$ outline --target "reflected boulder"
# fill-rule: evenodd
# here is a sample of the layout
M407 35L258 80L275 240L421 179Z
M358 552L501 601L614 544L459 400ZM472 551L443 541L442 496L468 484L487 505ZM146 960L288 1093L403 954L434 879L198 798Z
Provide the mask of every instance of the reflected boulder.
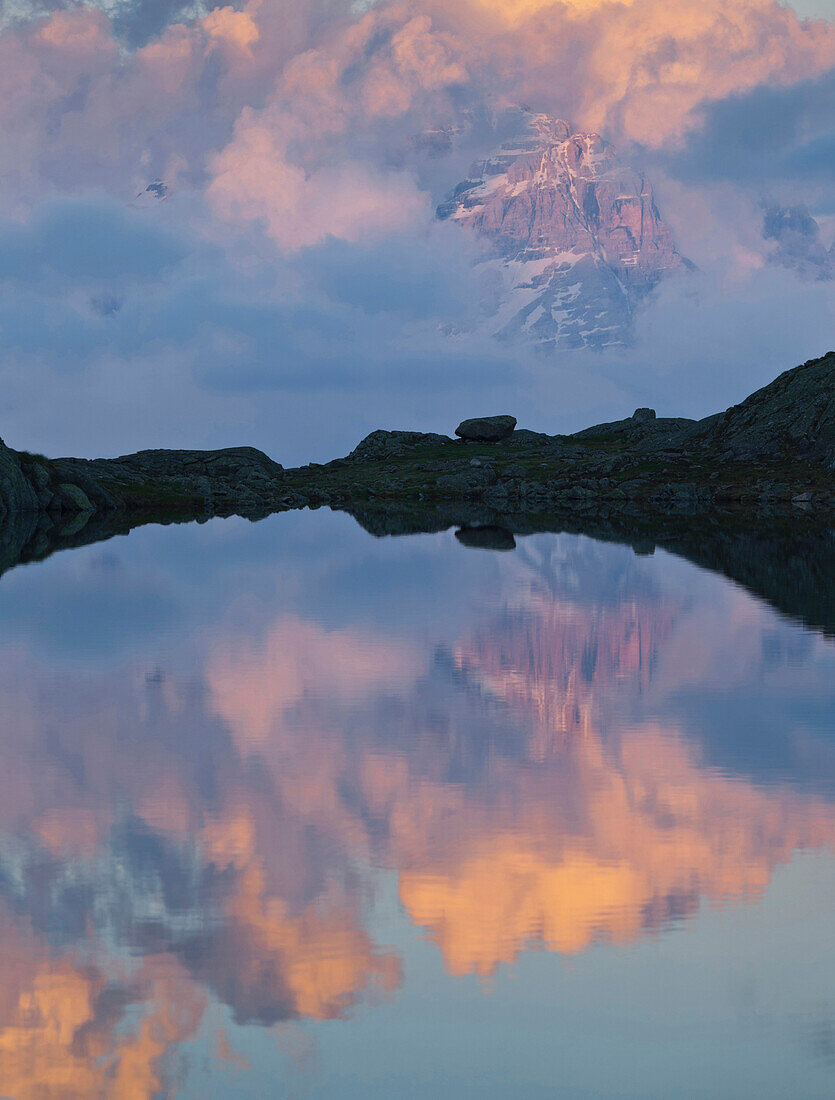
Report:
M490 525L463 527L455 532L456 539L463 545L469 548L508 552L516 549L516 541L512 532L503 527Z

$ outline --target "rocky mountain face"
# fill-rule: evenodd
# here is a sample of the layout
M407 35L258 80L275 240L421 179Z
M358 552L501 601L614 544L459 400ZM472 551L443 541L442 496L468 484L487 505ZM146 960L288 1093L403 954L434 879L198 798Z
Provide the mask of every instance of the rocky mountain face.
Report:
M817 280L827 280L835 278L835 243L828 248L824 242L819 225L804 205L788 206L765 206L763 216L763 233L766 240L774 243L773 262L796 271L803 278Z
M491 157L472 166L470 174L438 209L439 219L451 219L486 240L490 255L483 265L493 284L493 308L488 325L498 337L525 338L552 349L602 348L628 341L634 313L641 300L665 277L689 267L677 250L671 233L658 212L650 182L638 171L619 164L611 147L596 133L573 132L568 123L548 115L519 112L520 137L502 145Z

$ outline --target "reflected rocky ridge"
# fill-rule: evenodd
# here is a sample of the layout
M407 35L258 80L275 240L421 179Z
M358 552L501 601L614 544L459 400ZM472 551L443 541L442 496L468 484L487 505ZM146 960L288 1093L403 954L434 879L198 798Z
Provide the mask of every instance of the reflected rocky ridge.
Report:
M829 636L835 635L835 535L829 517L801 508L756 516L726 515L720 520L694 516L578 515L574 513L498 514L482 506L462 504L443 507L406 506L381 502L347 509L361 527L376 537L399 537L457 529L457 541L469 549L508 551L516 548L518 538L543 533L569 533L630 546L638 555L651 555L659 548L729 578L783 613ZM96 515L77 530L75 521L45 529L36 527L29 515L5 521L0 537L0 575L16 566L43 560L62 550L73 549L127 534L133 528L128 516ZM174 522L192 522L211 517L189 514Z
M755 902L795 852L834 848L835 804L802 775L765 783L756 775L713 767L698 734L700 715L681 702L689 693L758 692L765 677L787 707L817 696L832 706L833 652L820 637L801 650L788 644L798 631L732 588L678 582L659 562L636 558L628 549L565 536L522 539L515 555L475 555L472 586L458 586L455 627L432 634L376 626L358 613L334 623L279 603L255 630L227 620L223 599L207 645L191 670L152 670L139 642L116 666L66 670L33 647L4 646L0 751L0 884L3 954L17 962L0 980L0 1074L11 1095L153 1095L174 1087L177 1059L218 1003L238 1025L274 1026L290 1020L345 1019L370 999L395 999L407 980L398 949L375 932L372 901L380 879L393 876L402 912L437 945L449 975L492 974L532 947L573 955L598 942L632 943L695 915L707 903ZM301 558L289 588L312 585ZM373 559L358 567L376 577Z

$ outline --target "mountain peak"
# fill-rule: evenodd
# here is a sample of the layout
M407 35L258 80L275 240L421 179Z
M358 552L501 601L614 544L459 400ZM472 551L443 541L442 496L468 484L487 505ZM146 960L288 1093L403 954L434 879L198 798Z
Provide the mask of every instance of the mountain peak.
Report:
M542 113L522 112L519 133L477 164L438 209L439 218L453 220L486 240L492 263L504 284L503 300L494 317L497 336L524 336L551 347L602 347L627 341L637 303L664 277L687 266L657 208L651 184L641 172L619 163L613 148L596 132L575 131L567 121Z
M793 270L803 278L821 281L835 278L835 242L826 247L818 223L804 204L787 206L763 206L763 235L766 240L774 243L774 250L770 258L775 263Z

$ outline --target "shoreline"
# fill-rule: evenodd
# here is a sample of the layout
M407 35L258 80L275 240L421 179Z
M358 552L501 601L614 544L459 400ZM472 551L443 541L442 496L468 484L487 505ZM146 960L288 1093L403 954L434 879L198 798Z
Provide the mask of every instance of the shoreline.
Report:
M656 417L652 410L639 410L630 418L555 437L518 429L497 442L467 442L427 432L374 431L345 458L286 470L258 449L245 447L211 451L153 450L111 459L49 458L11 450L0 442L0 524L8 516L32 513L58 519L101 513L119 513L138 519L163 515L239 515L255 518L279 511L326 505L345 510L380 502L421 508L462 503L481 505L496 516L547 511L637 514L641 516L702 515L729 509L835 508L835 352L790 370L737 406L700 421Z

